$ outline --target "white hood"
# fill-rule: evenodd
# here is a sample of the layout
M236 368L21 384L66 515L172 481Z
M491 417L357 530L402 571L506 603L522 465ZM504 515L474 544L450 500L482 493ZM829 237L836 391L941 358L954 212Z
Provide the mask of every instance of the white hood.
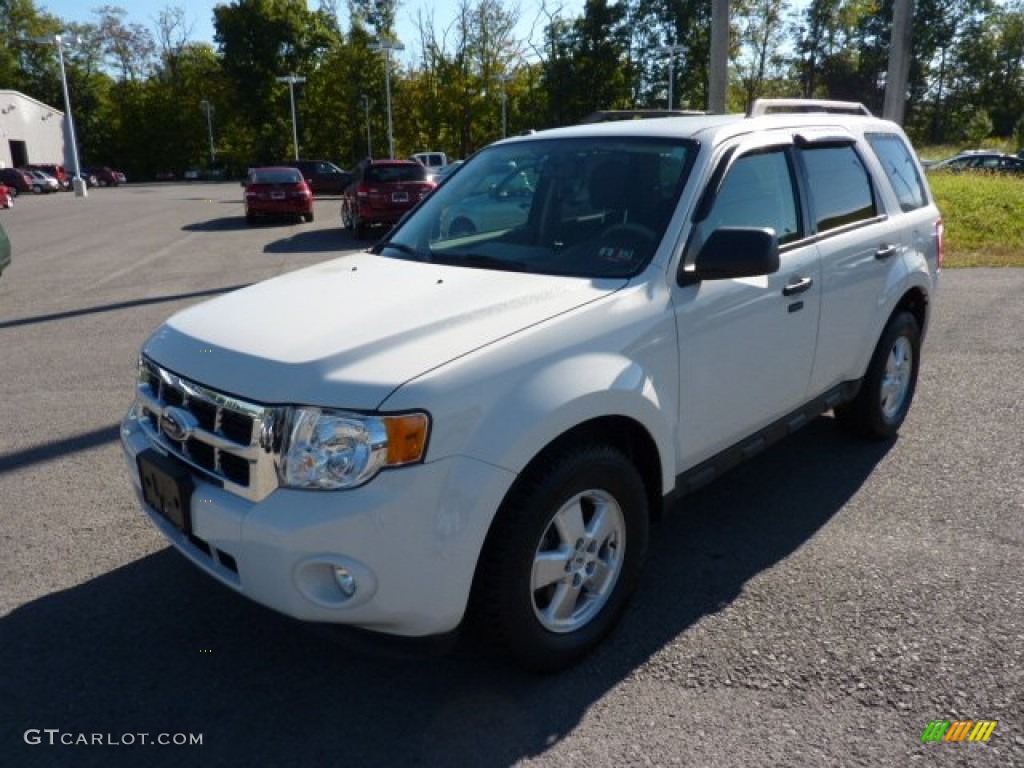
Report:
M418 375L527 327L612 293L627 282L621 279L596 280L455 267L358 254L300 270L229 294L177 313L148 340L143 351L157 363L186 378L239 397L266 404L291 403L373 410L395 389Z

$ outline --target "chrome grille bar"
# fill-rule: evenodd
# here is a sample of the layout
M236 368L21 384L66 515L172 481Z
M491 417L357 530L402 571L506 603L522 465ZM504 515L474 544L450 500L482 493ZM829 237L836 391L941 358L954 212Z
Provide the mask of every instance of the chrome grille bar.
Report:
M150 439L163 450L174 455L194 469L214 479L227 490L252 501L260 501L278 486L274 457L261 441L276 418L276 409L249 402L211 389L182 377L144 358L140 362L137 390L137 421ZM186 434L168 434L164 426L175 426L164 419L184 416L190 421Z

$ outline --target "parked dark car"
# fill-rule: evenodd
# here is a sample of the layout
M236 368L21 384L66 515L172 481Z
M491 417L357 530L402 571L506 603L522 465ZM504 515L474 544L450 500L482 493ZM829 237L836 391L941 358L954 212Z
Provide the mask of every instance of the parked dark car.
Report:
M399 160L368 160L358 165L353 180L343 195L341 207L341 217L344 228L353 230L357 238L364 239L370 227L377 226L391 227L409 210L430 194L436 185L430 176L430 170L418 162Z
M12 190L15 196L21 193L29 193L33 191L33 180L27 173L19 169L13 168L4 168L0 170L0 182Z
M248 223L253 223L257 217L299 217L307 222L312 222L314 218L313 195L307 183L298 169L286 166L250 168L247 179L243 184L245 188L244 196L245 214Z
M352 180L352 174L340 168L331 162L322 160L299 160L281 164L299 169L314 195L342 195Z
M83 178L87 174L95 179L95 185L100 187L113 186L117 186L126 183L127 179L124 173L106 166L82 169Z
M1024 174L1024 160L1019 157L1001 152L975 151L961 153L953 157L926 165L925 168L928 172L942 170L953 172L982 172Z
M11 262L11 246L7 235L1 224L0 226L0 274L2 274L4 270Z
M71 178L63 165L57 164L28 164L27 168L33 170L41 171L53 177L57 180L61 190L69 190L71 187Z

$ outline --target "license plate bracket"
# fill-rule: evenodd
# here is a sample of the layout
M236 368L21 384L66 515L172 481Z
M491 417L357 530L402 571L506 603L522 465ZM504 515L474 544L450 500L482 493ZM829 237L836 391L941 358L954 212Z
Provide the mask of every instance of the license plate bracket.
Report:
M190 501L194 485L191 475L185 467L152 449L148 449L137 455L137 463L145 503L185 534L191 533L192 527Z
M399 203L405 203L409 201L409 195L407 191L400 191L392 193L392 202Z

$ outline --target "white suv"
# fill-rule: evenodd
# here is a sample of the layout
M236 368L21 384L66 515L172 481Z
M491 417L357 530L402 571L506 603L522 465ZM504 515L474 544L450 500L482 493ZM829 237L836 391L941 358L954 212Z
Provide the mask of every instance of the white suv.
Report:
M153 334L142 350L136 401L123 422L123 446L144 511L165 536L199 568L250 598L298 619L346 624L408 637L447 633L472 616L522 665L557 670L585 654L614 626L638 580L652 518L683 495L825 411L833 410L840 423L868 437L889 437L899 429L910 406L942 258L942 223L914 153L897 125L865 115L806 112L815 105L798 104L799 112L748 116L690 116L570 127L502 141L481 151L373 248L238 291L179 313ZM531 180L530 191L508 204L519 214L466 234L441 227L450 210L488 189L492 179L517 168Z

